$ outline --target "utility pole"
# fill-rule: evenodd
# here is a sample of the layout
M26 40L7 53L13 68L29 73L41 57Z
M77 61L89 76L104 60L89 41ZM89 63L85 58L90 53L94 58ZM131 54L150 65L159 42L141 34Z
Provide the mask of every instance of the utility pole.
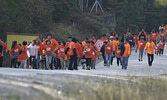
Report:
M99 1L100 0L95 0L95 2L91 9L90 13L92 13L93 9L95 9L96 14L98 11L98 6L103 14L103 12L104 12L102 7ZM88 0L88 1L89 1L90 0Z

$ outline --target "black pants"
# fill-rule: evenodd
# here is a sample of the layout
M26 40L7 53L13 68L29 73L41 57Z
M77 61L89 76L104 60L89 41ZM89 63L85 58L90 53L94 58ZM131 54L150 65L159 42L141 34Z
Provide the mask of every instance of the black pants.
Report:
M1 56L0 59L0 67L2 67L3 61L3 56Z
M149 66L153 66L152 65L154 59L154 55L152 54L148 54L148 62Z
M113 54L111 58L111 65L113 65L113 60L115 57L115 51L113 51Z
M118 67L120 62L121 64L120 60L121 62L121 58L117 58L117 65Z
M162 54L163 55L164 50L162 49L160 49L160 56Z
M101 56L103 56L104 64L106 64L106 58L104 54Z
M17 58L13 58L15 59L11 59L11 68L18 68L18 65Z
M34 68L32 69L37 69L37 65L36 61L35 56L30 56L29 61L30 61L30 65Z
M86 64L87 68L90 68L91 66L91 60L93 59L89 58L86 58Z
M77 71L77 56L72 55L71 57L70 55L70 57L69 70L71 70L76 69Z
M61 69L60 59L57 58L56 62L57 66L56 64L56 69Z

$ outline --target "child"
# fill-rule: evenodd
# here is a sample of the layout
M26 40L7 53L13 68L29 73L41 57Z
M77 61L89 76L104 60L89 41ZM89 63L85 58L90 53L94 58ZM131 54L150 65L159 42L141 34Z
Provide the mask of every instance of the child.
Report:
M98 52L95 46L94 45L94 41L91 41L91 45L93 46L92 58L91 65L91 69L95 69L96 61L96 57L98 54Z
M163 55L165 44L165 40L163 39L161 39L159 43L160 43L160 55Z
M111 59L113 51L113 47L110 43L110 42L109 40L106 46L105 45L106 58L106 63L109 68L111 64Z
M157 43L157 57L159 55L160 57L160 43Z
M66 50L65 46L65 42L63 41L59 44L61 45L57 47L59 48L55 49L58 51L58 59L60 59L61 69L64 69L65 63L65 48Z
M88 42L87 40L86 45L84 48L85 56L86 60L86 64L87 68L86 70L90 70L92 57L93 47L91 46L89 40Z
M20 57L21 63L20 68L23 68L23 66L25 70L27 67L27 58L28 60L27 51L27 42L25 41L23 41L22 46L23 44L21 51Z
M17 41L13 41L12 44L11 51L10 49L11 62L11 68L18 68L18 62L17 62L20 50L21 50L19 45L17 45Z
M85 52L83 50L83 56L81 60L82 69L85 69L86 65Z
M103 42L103 45L100 51L102 54L102 55L104 62L104 66L106 66L106 62L105 51L105 47L107 43L108 42Z
M51 41L49 40L47 40L46 42L46 46L45 44L44 48L46 55L46 64L45 69L48 70L49 66L52 67L50 66L51 64L52 58L54 51L55 53L55 48L51 45Z
M120 62L121 58L121 54L120 56L121 50L121 48L119 44L117 51L116 49L116 53L117 61L117 66L119 66L119 61L121 64L121 60Z
M30 64L29 68L33 69L31 68L36 69L37 69L36 62L38 55L38 47L36 45L36 40L33 40L29 46L28 45L27 49L29 53L29 58Z

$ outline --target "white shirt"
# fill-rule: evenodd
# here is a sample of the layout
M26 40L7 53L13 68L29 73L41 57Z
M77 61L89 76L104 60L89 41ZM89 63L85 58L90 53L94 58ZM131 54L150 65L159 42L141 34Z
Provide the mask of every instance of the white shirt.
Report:
M34 46L31 44L30 44L27 49L28 51L29 56L36 56L37 58L38 54L38 48L35 44Z

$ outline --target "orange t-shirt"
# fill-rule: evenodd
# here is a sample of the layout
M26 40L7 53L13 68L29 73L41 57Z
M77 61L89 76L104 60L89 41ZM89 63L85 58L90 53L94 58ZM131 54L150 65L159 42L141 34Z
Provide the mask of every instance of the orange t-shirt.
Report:
M117 47L118 46L116 41L115 40L111 40L113 41L110 41L110 43L113 47L113 51L115 51Z
M2 41L0 41L2 44L4 49L7 50L8 50L8 48L6 44ZM3 56L5 55L2 53L1 53L0 57Z
M124 43L125 50L123 56L124 57L128 57L131 53L130 45L131 44L127 43L125 45Z
M24 46L23 44L22 48L22 52L20 56L21 61L22 60L24 60L28 59L27 52L26 48L27 50L27 46ZM26 51L25 52L25 50L26 50Z
M113 46L112 45L108 45L108 43L105 47L105 50L106 54L112 54L113 52Z
M92 58L93 47L90 45L89 47L87 46L86 45L84 49L85 53L85 58Z
M108 38L106 37L101 37L101 39L100 40L104 42L107 42L108 40Z
M58 47L59 46L58 42L54 39L50 39L52 47L53 46L54 47ZM46 45L46 41L48 40L47 38L44 42L44 45Z
M92 53L92 60L96 60L96 56L98 55L98 51L94 50Z
M45 45L44 48L45 52L48 53L52 53L55 49L55 47L51 45L47 46L49 45Z
M11 48L10 52L12 60L13 59L15 58L13 58L14 54L17 54L18 55L21 49L19 45L18 44L15 48ZM14 57L17 58L18 58L18 56Z
M57 49L58 51L58 58L61 57L65 57L65 53L66 47L64 47L60 45L60 47L59 45Z
M69 45L69 49L68 54L71 55L69 56L74 55L73 49L77 48L76 47L74 42L70 42Z
M141 50L145 48L145 46L146 42L144 41L139 41L137 42L136 51L137 49Z
M78 57L82 58L83 56L82 48L80 44L78 42L75 44Z
M133 38L133 43L136 43L137 41L137 35L134 35Z
M166 42L160 41L160 49L164 49L165 43Z
M158 33L156 32L151 32L152 35L151 36L152 40L157 40Z
M117 58L121 58L120 52L121 54L121 49L117 49L116 52L116 56Z
M161 39L162 37L163 39L165 35L162 31L160 34Z
M151 42L147 42L145 48L147 50L148 54L154 54L154 49L156 49L156 47L154 43L154 42L149 43Z
M89 39L90 43L92 40L95 44L96 43L96 39L91 38Z

